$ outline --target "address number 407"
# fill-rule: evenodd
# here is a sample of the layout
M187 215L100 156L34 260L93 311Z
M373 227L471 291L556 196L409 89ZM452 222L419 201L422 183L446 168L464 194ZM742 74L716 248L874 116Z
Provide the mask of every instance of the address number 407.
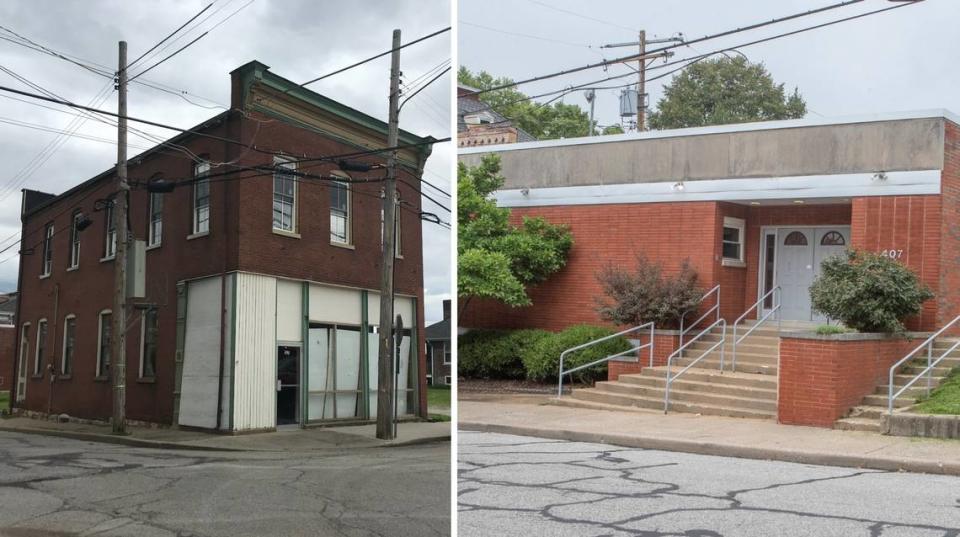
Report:
M880 255L884 257L888 257L894 259L898 259L902 258L903 253L903 249L886 249L881 251Z

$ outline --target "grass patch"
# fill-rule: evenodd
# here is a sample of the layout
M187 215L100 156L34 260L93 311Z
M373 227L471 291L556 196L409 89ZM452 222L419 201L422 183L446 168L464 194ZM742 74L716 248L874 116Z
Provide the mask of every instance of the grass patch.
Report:
M836 325L819 325L816 329L816 334L821 335L831 335L849 333L855 331L848 328L842 326Z
M449 386L430 386L428 389L428 408L433 407L451 408L451 390Z
M427 422L451 422L451 416L440 414L429 414Z
M960 366L953 369L941 385L932 392L929 397L919 403L914 409L916 412L928 414L937 414L960 415Z

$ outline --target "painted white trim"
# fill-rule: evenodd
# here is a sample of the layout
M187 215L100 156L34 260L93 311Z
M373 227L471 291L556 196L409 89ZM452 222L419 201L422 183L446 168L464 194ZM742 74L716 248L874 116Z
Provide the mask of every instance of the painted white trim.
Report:
M721 235L721 254L723 266L745 266L745 239L746 223L744 219L735 217L724 216L722 227L726 228L730 228L738 230L738 258L729 258L723 255L722 249L726 242Z
M16 401L21 402L25 399L29 376L28 372L29 364L29 331L32 326L30 322L26 322L21 325L20 337L19 356L16 357L18 364L16 384Z
M494 194L500 207L520 207L665 202L770 200L786 200L820 198L841 198L898 195L921 195L940 194L941 170L909 171L886 172L886 180L874 180L875 173L863 173L754 178L698 180L685 182L682 190L677 190L673 181L501 190Z
M623 134L504 144L474 147L458 147L458 155L480 154L544 148L620 142L715 134L773 130L796 128L918 119L933 119L942 118L960 125L960 116L946 109L924 109L926 110L891 112L861 115L843 116L832 118L809 118L790 120L758 122L667 130Z

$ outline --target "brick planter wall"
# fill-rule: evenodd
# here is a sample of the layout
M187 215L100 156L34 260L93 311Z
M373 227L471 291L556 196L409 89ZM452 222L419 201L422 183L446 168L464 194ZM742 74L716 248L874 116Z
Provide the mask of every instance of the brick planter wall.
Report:
M920 340L910 337L900 337L881 334L846 334L822 336L811 333L797 333L780 337L780 350L778 400L778 422L785 424L830 427L868 394L873 393L877 386L885 382L891 365L904 356Z
M654 366L661 366L666 365L666 361L670 354L674 352L678 346L679 332L674 330L656 330L654 336ZM617 380L621 374L639 374L644 368L649 366L649 348L640 350L638 360L634 361L621 361L613 360L608 363L608 380L613 381ZM638 338L641 344L646 344L649 340L649 332Z

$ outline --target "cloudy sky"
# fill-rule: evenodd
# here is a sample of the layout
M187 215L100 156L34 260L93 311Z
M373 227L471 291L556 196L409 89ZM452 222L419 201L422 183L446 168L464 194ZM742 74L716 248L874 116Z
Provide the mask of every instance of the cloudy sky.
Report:
M132 83L128 91L129 115L188 128L221 111L229 102L229 71L255 58L271 67L271 71L295 81L305 81L390 48L393 28L401 28L404 43L451 25L448 0L388 0L357 2L349 0L217 0L195 23L185 37L155 58L159 60L209 29L207 36L144 76L147 81L187 92L192 105L179 96ZM186 21L213 0L147 1L97 0L71 1L33 0L0 3L0 38L17 40L11 31L51 49L115 70L118 40L127 40L131 61ZM58 135L34 127L63 130L71 123L71 115L0 97L0 213L0 251L13 241L19 228L20 187L58 193L112 166L116 159L115 144L72 136L30 173L22 172ZM0 39L0 66L69 100L86 104L99 95L106 95L99 108L116 111L116 96L107 79L67 62ZM309 86L313 90L386 121L390 61L388 56ZM444 138L450 135L450 78L449 74L420 93L403 108L399 127L419 135ZM424 222L426 315L429 322L441 318L440 299L450 297L450 231ZM404 49L400 62L405 81L411 81L452 57L450 32ZM423 178L450 192L453 144L436 144ZM0 292L16 288L18 262L15 247L0 255ZM115 141L115 128L89 120L75 131L78 135ZM0 71L0 85L33 91L6 72ZM130 135L130 155L154 144ZM424 208L449 221L451 216L424 199ZM136 126L167 139L172 132Z
M764 63L776 81L784 83L788 91L797 86L808 104L808 115L814 117L939 108L960 112L960 61L960 4L954 0L927 0L914 5L765 43L738 49L752 61ZM587 3L577 0L460 0L459 5L459 63L475 71L482 70L517 80L631 54L636 48L599 49L604 44L636 41L638 29L645 29L648 38L674 36L680 33L691 39L837 3L841 0L728 0L681 0L671 1L599 0ZM840 18L900 4L886 0L866 0L859 4L675 50L673 61ZM523 93L534 95L631 72L626 66L618 65L605 71L599 69L522 86ZM620 88L597 91L596 118L602 126L618 122ZM651 106L656 103L669 76L648 85ZM568 94L563 101L588 108L582 91ZM636 81L633 77L601 83L606 87ZM653 68L648 79L671 69Z

